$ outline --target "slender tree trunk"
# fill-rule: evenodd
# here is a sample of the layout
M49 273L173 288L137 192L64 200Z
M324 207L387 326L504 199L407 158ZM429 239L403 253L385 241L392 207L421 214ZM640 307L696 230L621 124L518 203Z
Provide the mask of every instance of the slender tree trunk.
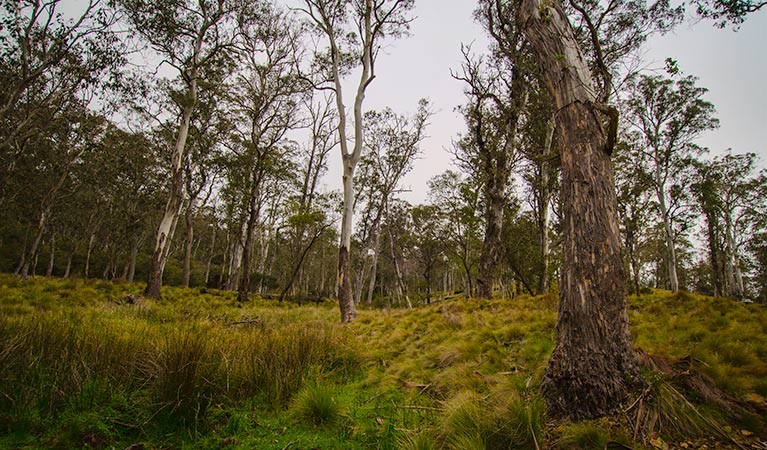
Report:
M192 213L193 215L194 198L191 198L189 202L187 210L185 214L185 220L187 235L186 235L184 259L182 286L188 288L189 286L191 274L191 265L194 235L193 220Z
M625 246L628 252L629 262L632 272L633 278L632 282L633 290L635 295L640 295L639 278L639 271L637 257L636 259L635 238L633 224L631 224L628 229L626 235L626 242Z
M551 194L549 190L549 180L550 164L544 158L540 162L540 172L541 176L539 190L540 188L540 227L539 231L542 262L541 271L539 276L538 291L539 294L548 293L550 289L550 278L549 274L550 260L550 240L549 236L550 220L550 212ZM553 146L553 139L555 128L555 120L553 116L548 122L547 127L547 132L544 145L544 155L550 154Z
M21 268L21 278L22 280L26 279L29 273L31 263L37 254L41 240L47 224L47 220L49 213L49 208L43 208L40 214L34 238L26 256L24 259L24 263Z
M256 227L259 217L259 209L258 200L260 180L258 176L254 173L252 181L253 184L251 188L249 203L245 242L243 248L243 252L238 289L238 294L237 301L244 302L248 301L248 294L250 289L252 265L253 256L254 238Z
M373 297L376 283L377 275L377 268L379 255L380 241L380 224L376 232L374 247L373 248L375 253L372 256L372 265L367 297L366 301L368 305L372 304Z
M52 233L50 240L50 252L48 265L46 269L46 276L51 277L53 273L54 266L55 244L55 233Z
M590 72L560 1L522 0L520 16L525 32L538 59L543 76L555 103L562 171L563 232L562 265L557 343L542 381L541 389L552 417L593 418L607 414L619 407L626 398L633 381L638 379L638 371L628 326L625 271L621 253L613 169L601 116L595 105L596 97Z
M139 242L139 236L134 236L131 240L129 262L129 267L126 279L128 283L133 283L135 276L135 271L136 267L137 253Z
M726 254L725 265L726 277L728 282L729 288L728 294L733 297L738 299L742 298L744 293L742 276L736 251L735 238L734 240L732 221L729 217L726 217L725 224Z
M75 251L73 249L69 254L67 260L67 262L63 278L69 278L71 274L71 271L72 263Z
M240 232L237 239L232 244L234 248L232 254L229 268L227 284L228 284L228 290L237 290L240 277L240 272L245 241L247 237L248 225L247 217L243 217L240 227Z
M391 255L393 263L395 269L396 281L397 281L396 285L398 296L398 305L400 302L400 292L404 297L406 302L406 306L410 309L412 309L412 304L410 300L400 267L398 258L396 253L392 234L390 229L388 229L388 234L389 238Z
M215 226L213 230L210 249L206 264L205 276L204 277L204 286L208 287L211 266L214 255L216 240L216 235L217 235Z
M665 193L663 189L658 189L658 199L661 211L667 254L667 274L669 278L669 289L672 291L679 291L679 285L677 271L677 261L675 247L673 237L673 231L666 203Z
M712 280L714 291L714 296L719 297L723 295L721 272L719 265L720 259L719 250L719 246L716 229L716 219L712 211L710 211L707 207L705 212L707 225L707 234L708 240L710 261L712 269Z
M95 243L95 231L90 235L88 243L85 262L84 273L84 277L85 279L89 278L90 261L92 253L93 248Z
M28 224L25 230L24 240L23 241L22 250L20 258L19 263L13 275L20 275L23 267L25 266L27 257L27 250L29 242L29 237L31 226L31 224Z

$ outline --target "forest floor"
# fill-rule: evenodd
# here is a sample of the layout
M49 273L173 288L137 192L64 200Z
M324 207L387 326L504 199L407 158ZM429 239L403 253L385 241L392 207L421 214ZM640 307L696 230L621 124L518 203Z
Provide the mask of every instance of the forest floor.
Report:
M143 300L139 284L36 278L24 281L0 274L0 449L74 448L139 449L470 449L767 449L767 308L728 300L661 291L630 298L631 332L642 362L646 388L631 397L623 410L609 418L575 423L549 420L538 388L555 341L556 296L485 300L453 299L409 310L362 309L355 323L342 327L335 303L305 304L258 299L238 304L233 292L165 287L162 301Z

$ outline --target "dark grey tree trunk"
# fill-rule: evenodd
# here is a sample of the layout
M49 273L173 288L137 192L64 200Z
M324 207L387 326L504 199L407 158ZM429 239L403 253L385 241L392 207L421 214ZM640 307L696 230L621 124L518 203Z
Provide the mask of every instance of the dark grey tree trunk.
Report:
M557 344L545 373L541 387L551 416L578 419L603 416L619 408L638 377L636 358L629 334L626 292L626 277L622 258L611 152L592 81L592 77L560 1L522 0L520 16L525 32L538 59L543 76L555 103L562 171L563 236Z

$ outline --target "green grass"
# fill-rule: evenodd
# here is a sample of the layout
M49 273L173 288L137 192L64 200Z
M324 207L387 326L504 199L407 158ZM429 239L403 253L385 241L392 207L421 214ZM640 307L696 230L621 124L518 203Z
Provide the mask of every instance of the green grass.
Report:
M648 372L651 388L642 401L641 427L636 428L636 405L629 415L606 422L558 423L548 421L538 389L555 340L556 298L552 296L486 300L450 300L411 310L361 310L357 322L341 327L334 302L302 306L257 298L245 304L237 303L232 292L164 287L162 301L141 300L141 285L38 278L23 282L0 274L0 448L122 448L140 442L151 448L461 449L603 448L610 439L637 449L652 447L640 432L633 441L635 428L662 435L669 442L731 430L764 433L764 421L756 414L725 410L728 404L713 394L748 405L760 403L767 394L767 312L763 307L681 293L655 292L630 300L632 340L646 353L715 384L717 391L699 392L687 378ZM124 301L129 294L138 300L134 305Z

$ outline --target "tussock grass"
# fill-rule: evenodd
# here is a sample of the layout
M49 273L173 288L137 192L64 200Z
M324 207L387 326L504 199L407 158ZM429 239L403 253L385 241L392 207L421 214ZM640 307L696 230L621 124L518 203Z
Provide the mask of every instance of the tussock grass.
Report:
M294 415L299 418L307 420L316 425L331 424L336 423L340 418L343 413L343 406L335 389L329 385L323 384L311 384L303 387L292 400L290 408Z
M354 324L341 327L333 302L306 306L260 299L244 304L237 303L233 293L210 290L164 288L162 301L142 300L140 285L38 278L24 282L0 274L0 448L47 448L124 447L140 441L158 448L283 448L470 449L603 448L608 439L633 435L636 423L548 424L538 388L555 341L556 296L484 300L450 300L411 310L363 310ZM767 393L767 313L763 307L681 293L654 292L630 299L632 336L640 348L667 361L689 360L691 373L704 375L732 401L757 404ZM725 401L695 390L680 377L647 375L653 386L643 400L639 427L669 440L723 433L722 420L728 420L733 430L744 428L760 433L763 422L756 413L733 419ZM643 448L641 442L624 441L632 448ZM129 294L137 300L132 305L125 300Z

